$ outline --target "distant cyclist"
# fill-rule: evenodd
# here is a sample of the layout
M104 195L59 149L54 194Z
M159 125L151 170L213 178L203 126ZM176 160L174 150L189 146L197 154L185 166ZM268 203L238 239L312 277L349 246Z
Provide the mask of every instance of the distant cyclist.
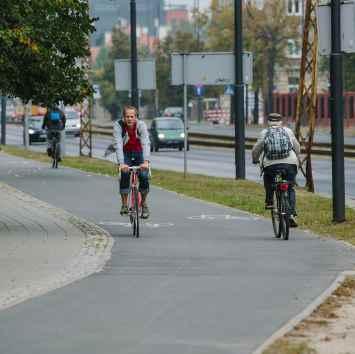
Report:
M268 128L263 130L260 134L256 143L253 148L252 153L253 164L260 162L264 177L264 185L266 193L265 204L265 209L271 209L273 206L273 197L272 188L273 178L277 170L285 170L285 177L290 184L289 189L290 223L290 227L297 227L296 214L296 195L294 187L299 164L300 145L291 129L282 126L282 116L277 113L271 113L268 117Z
M47 140L48 144L47 151L48 156L52 156L52 142L55 132L61 131L65 129L66 119L65 115L62 110L61 111L57 105L53 105L52 107L48 108L47 112L44 118L42 126L42 130L47 129ZM59 160L60 161L61 159L61 154Z
M117 160L121 170L120 192L122 203L120 214L124 215L128 214L129 173L129 166L140 166L141 170L139 173L139 188L142 198L142 213L141 217L145 219L149 218L150 213L147 203L147 198L149 191L149 181L148 177L149 173L150 145L148 130L144 121L137 119L137 111L135 107L131 106L126 106L123 110L123 119L115 122L114 127L114 137L116 148Z

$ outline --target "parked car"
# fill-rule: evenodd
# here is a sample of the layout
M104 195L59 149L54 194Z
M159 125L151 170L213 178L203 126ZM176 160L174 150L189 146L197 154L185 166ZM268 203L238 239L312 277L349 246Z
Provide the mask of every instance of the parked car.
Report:
M47 138L46 131L42 129L42 127L44 116L33 116L29 118L28 119L28 126L29 140L29 144L31 144L34 142L46 142ZM23 140L25 137L25 132L23 129Z
M182 121L180 118L168 117L159 117L153 119L150 129L151 151L158 151L162 147L166 147L177 148L181 151L184 146L184 140L185 136L184 131L184 126Z
M182 107L167 107L163 112L163 116L166 117L174 117L183 118L183 111Z
M80 136L80 130L81 124L80 119L80 115L78 112L74 111L67 111L65 112L66 120L66 124L65 129L66 135L69 135Z

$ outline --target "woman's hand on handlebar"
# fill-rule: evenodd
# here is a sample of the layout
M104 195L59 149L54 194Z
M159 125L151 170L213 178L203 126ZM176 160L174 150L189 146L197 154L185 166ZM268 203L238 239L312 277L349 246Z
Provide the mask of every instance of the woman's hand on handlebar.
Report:
M144 161L143 164L140 165L141 169L149 169L149 161Z
M129 170L129 166L125 164L121 164L117 167L123 172L128 172Z

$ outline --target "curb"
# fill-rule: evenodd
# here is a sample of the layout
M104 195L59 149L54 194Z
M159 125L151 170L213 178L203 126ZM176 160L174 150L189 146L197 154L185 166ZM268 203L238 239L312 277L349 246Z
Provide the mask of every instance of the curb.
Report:
M22 202L25 208L28 203L31 207L39 208L49 215L66 223L79 230L84 236L84 241L80 250L76 256L65 268L54 275L44 279L35 282L28 286L19 287L8 292L0 298L0 310L6 309L25 301L48 293L52 291L66 286L103 270L104 266L111 257L111 251L114 241L110 234L98 226L84 219L77 217L62 209L57 208L47 203L35 198L0 181L0 190L4 190Z
M300 313L293 318L289 321L282 327L278 330L270 337L260 346L254 351L250 354L261 354L272 344L277 340L281 338L296 327L300 323L309 316L328 298L340 287L348 276L355 276L355 271L345 271L341 273L329 287L309 305Z

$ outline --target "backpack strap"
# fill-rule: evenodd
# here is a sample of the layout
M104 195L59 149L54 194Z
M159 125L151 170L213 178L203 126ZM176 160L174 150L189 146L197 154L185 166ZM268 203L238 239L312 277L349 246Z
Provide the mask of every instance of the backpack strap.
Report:
M121 129L121 135L123 139L126 133L126 129L124 128L124 124L123 120L119 120L118 123L120 125Z
M118 125L119 124L121 128L121 133L123 139L126 134L126 130L125 125L122 119L118 121ZM142 137L141 136L141 132L138 127L139 126L138 121L137 119L136 128L136 133L138 138Z

